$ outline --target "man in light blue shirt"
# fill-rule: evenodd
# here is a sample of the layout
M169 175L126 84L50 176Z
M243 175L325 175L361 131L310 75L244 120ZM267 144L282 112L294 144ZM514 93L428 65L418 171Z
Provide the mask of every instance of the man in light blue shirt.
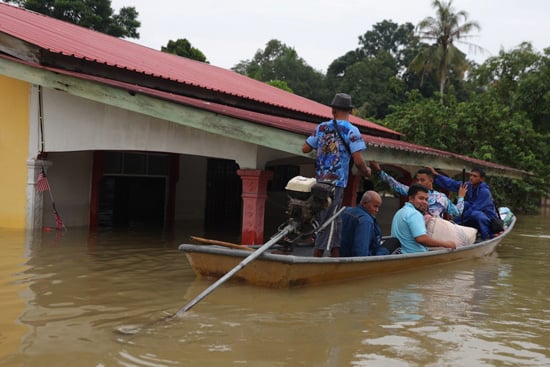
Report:
M456 249L456 244L451 241L444 241L433 238L428 235L424 219L424 213L426 213L428 208L428 189L421 185L414 184L410 186L408 193L408 202L400 209L396 213L393 218L391 228L391 236L398 238L402 248L400 252L404 253L427 252L429 247L443 247L452 249Z

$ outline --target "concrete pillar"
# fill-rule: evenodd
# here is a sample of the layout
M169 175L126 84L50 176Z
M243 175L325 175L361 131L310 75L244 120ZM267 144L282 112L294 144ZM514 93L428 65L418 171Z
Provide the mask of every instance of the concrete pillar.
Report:
M240 169L236 171L241 178L242 184L243 213L242 220L242 236L241 243L246 245L259 244L264 244L264 225L265 203L267 196L267 182L273 178L273 171L268 171L248 169Z
M51 162L35 159L29 159L27 162L27 183L26 194L27 198L26 205L26 228L31 229L42 228L43 214L43 193L38 192L36 189L36 181L43 166L47 167L51 166Z

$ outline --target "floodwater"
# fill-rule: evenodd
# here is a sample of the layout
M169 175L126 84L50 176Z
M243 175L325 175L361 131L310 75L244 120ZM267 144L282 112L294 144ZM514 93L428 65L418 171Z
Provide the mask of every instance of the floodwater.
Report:
M288 290L270 290L229 282L224 284L180 318L166 319L210 285L213 281L196 279L184 255L177 252L177 245L187 240L192 228L174 236L157 233L107 231L91 234L84 230L70 229L60 237L54 232L29 233L0 229L0 305L0 366L320 366L550 366L550 213L539 216L520 216L512 234L502 242L494 255L486 258L347 283Z

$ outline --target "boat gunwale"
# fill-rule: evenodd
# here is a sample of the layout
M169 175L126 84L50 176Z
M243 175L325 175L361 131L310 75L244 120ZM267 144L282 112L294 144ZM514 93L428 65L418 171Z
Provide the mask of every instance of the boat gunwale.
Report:
M498 236L488 240L460 247L455 250L443 248L422 252L406 254L370 256L348 257L319 257L265 253L259 256L258 259L288 264L329 264L362 263L391 261L408 260L414 258L420 258L441 256L445 254L472 251L481 247L496 246L513 228L517 218L514 216L511 222L502 234ZM214 245L210 246L190 244L182 244L177 248L184 253L201 253L244 258L251 255L250 251L235 249L228 249Z

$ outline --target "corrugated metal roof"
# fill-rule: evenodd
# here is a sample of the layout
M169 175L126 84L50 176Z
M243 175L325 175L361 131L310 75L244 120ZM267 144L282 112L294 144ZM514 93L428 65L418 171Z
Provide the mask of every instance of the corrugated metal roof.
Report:
M40 68L61 74L92 81L134 92L155 97L219 114L268 126L283 130L301 134L306 136L312 133L316 125L309 122L256 112L194 98L175 95L171 93L127 83L99 77L49 67L39 66ZM489 167L500 170L521 172L521 171L502 165L473 158L429 147L414 144L394 139L362 134L362 136L368 146L394 150L399 150L427 155L431 155L446 158L453 158L472 163L474 165ZM10 57L0 56L0 58L6 58L21 63L30 64Z
M10 5L0 3L0 31L11 36L51 52L93 62L112 66L120 69L173 81L187 85L235 96L303 113L330 118L331 108L305 98L289 93L223 68L165 53L124 40L113 37ZM16 60L12 57L0 55L0 57L79 78L126 89L225 115L305 135L310 134L316 126L309 122L261 113L166 92L155 89L91 75L38 65L27 61ZM398 140L363 134L365 141L371 146L457 159L488 167L510 171L521 171L512 168L428 147L416 145ZM352 116L351 120L354 124L375 130L399 135L403 135L374 123Z
M37 13L6 4L0 4L0 31L54 53L160 78L225 94L303 113L330 118L332 109L319 103L282 90L223 68L166 53L88 29ZM402 134L374 123L353 116L351 120L354 124L368 128L398 135Z

